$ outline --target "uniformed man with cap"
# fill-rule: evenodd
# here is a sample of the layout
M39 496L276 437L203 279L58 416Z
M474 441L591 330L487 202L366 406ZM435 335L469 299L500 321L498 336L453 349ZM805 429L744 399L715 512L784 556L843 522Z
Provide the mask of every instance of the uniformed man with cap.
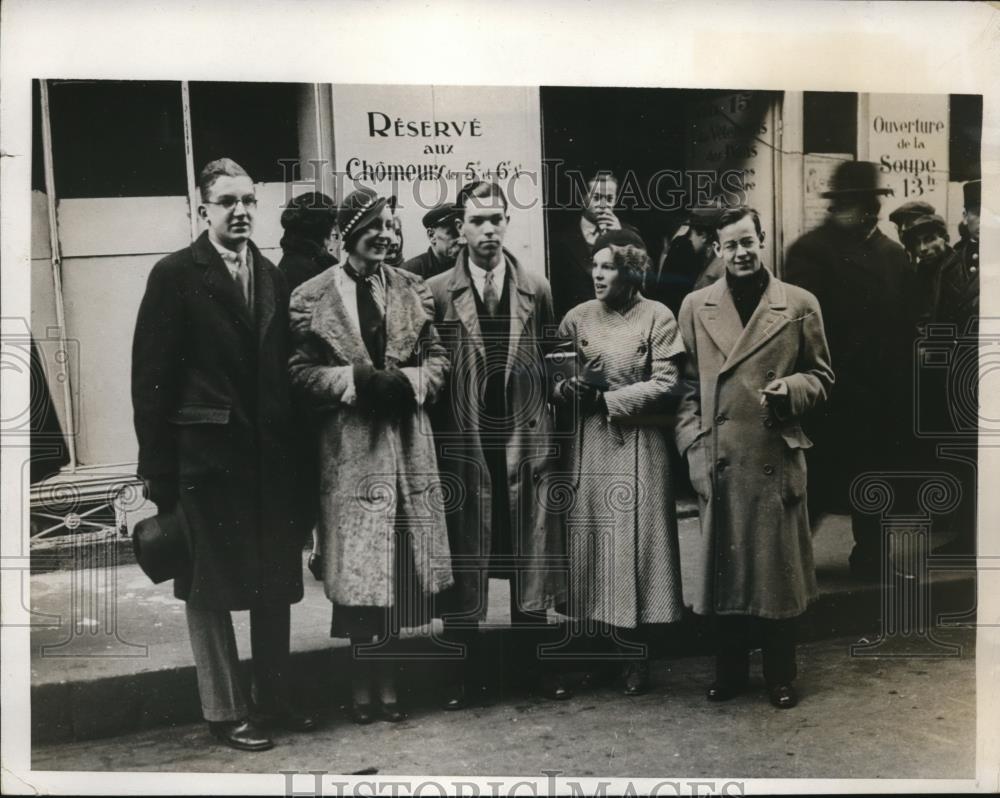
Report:
M967 272L976 273L979 267L979 245L981 198L981 180L975 180L963 184L963 222L959 225L960 239L956 244L954 249L962 259Z
M461 245L456 223L457 216L455 208L451 203L442 203L426 212L422 219L430 244L426 251L402 264L402 268L420 276L425 280L446 271L452 267Z

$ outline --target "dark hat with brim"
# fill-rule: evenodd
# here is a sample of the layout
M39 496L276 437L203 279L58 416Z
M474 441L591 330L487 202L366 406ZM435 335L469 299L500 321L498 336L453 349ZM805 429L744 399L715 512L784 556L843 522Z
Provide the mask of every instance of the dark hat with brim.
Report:
M422 218L422 223L425 228L433 228L447 225L459 216L458 212L453 203L442 203L426 212Z
M640 236L633 229L613 229L601 233L595 241L591 251L592 256L602 249L612 246L634 246L645 251L646 245Z
M979 210L981 206L981 180L975 180L963 184L963 203L966 210L972 209Z
M394 210L396 202L395 197L382 197L370 188L362 187L349 194L340 205L337 215L337 222L342 238L346 244L358 231L362 230L381 214L382 210L387 204Z
M185 573L190 568L190 532L185 514L178 502L169 512L159 513L155 516L139 521L134 528L132 539L134 555L140 567L153 583L157 584Z
M718 222L725 209L713 206L712 207L696 208L692 208L687 211L688 223L697 227L710 229L714 231Z
M919 230L931 227L939 229L943 233L947 234L947 226L944 218L937 214L928 214L915 218L903 232L908 236L917 233Z
M923 201L911 201L901 205L890 213L888 217L889 221L896 225L900 232L910 228L916 219L936 214L936 209L928 203Z
M821 193L821 198L831 198L870 195L893 195L893 189L879 185L879 173L878 166L874 163L866 161L845 161L839 164L830 181L830 188L826 191Z

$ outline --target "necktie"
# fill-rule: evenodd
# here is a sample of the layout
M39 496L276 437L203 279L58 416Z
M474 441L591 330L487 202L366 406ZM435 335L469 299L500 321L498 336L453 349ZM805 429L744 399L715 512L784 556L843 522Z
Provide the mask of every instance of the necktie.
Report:
M496 316L499 307L500 301L494 281L492 271L487 271L484 280L483 297L482 297L484 305L488 313L491 317Z
M220 255L226 263L232 275L234 280L240 288L242 296L247 307L250 307L249 271L246 259L246 251L238 253L227 250L225 251L220 251Z
M356 272L350 263L344 263L344 271L356 284L358 315L359 325L363 341L375 367L379 369L383 369L386 344L386 338L384 318L384 287L379 273L363 276Z

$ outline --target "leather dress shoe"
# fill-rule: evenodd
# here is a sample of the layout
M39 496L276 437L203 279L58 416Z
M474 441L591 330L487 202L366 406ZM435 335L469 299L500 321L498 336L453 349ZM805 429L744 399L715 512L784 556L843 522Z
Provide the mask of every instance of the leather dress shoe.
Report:
M445 711L458 711L467 708L469 704L466 690L464 685L452 685L446 692L442 706Z
M296 710L291 705L284 705L273 710L257 712L254 716L254 720L265 728L280 728L288 731L299 732L309 732L315 730L319 724L316 717Z
M730 683L715 681L706 689L706 697L708 701L718 702L727 701L732 699L744 691L746 688L746 683Z
M274 747L273 740L250 719L246 719L239 721L209 722L210 731L219 741L237 750L250 751L265 751Z
M540 686L542 695L549 700L560 701L571 699L573 696L573 692L567 685L561 674L544 674L540 681Z
M404 721L408 718L408 714L401 706L398 702L384 702L380 704L379 715L382 720L392 723L396 723Z
M624 675L625 686L623 691L626 696L637 696L645 694L650 689L650 679L648 662L644 661L631 662L626 665Z
M372 723L375 719L373 703L360 703L352 701L350 712L351 717L354 723L360 725L366 725Z
M782 685L777 685L769 688L769 695L770 703L775 707L781 709L789 709L796 706L798 702L797 692L791 684L786 684Z

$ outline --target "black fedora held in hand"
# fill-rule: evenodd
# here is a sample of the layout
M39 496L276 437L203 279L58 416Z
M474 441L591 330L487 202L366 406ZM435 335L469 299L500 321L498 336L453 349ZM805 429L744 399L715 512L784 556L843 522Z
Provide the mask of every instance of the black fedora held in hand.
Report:
M179 502L169 512L161 513L137 523L133 532L132 541L136 560L145 574L156 584L176 577L190 567L190 533L186 518Z
M843 196L868 194L881 195L893 195L893 189L879 185L879 168L875 163L864 161L846 161L839 164L830 181L830 188L820 195L824 198L831 198Z

